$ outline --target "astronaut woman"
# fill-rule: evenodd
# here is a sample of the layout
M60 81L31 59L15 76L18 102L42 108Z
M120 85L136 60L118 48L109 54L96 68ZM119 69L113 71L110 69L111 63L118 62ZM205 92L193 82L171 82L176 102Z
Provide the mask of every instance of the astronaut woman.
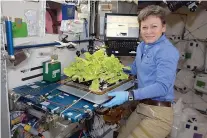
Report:
M165 35L166 28L165 13L164 9L162 7L154 5L150 5L140 11L138 18L139 23L140 27L140 34L143 41L139 45L137 48L136 57L134 61L131 66L130 74L137 75L138 83L138 89L130 91L118 91L110 93L107 95L115 97L110 101L102 106L107 107L111 107L122 104L127 101L135 100L139 100L141 104L138 104L136 109L130 116L125 125L123 125L119 132L118 138L165 138L170 132L172 127L173 115L173 110L171 104L174 99L174 93L173 88L176 75L176 71L179 58L179 52L170 42Z

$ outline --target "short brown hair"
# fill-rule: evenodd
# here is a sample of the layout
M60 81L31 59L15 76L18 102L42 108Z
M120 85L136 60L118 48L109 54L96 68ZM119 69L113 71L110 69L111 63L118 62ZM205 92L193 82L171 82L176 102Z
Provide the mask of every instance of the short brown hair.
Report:
M140 24L142 20L143 22L147 17L152 15L153 16L159 17L164 25L165 23L166 25L166 18L165 20L166 16L166 10L165 12L164 8L161 7L156 5L152 5L148 6L143 9L139 12L138 19L138 20Z

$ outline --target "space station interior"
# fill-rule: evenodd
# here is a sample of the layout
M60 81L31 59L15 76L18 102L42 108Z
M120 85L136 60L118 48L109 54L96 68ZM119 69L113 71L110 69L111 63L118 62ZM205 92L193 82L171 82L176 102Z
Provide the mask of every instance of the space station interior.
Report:
M171 104L173 111L173 119L170 132L166 138L207 138L207 35L207 1L198 0L190 1L174 1L114 0L28 0L8 1L4 0L0 1L1 7L1 125L1 138L115 138L121 127L126 124L127 119L136 109L139 104L140 100L127 101L117 106L107 108L102 106L113 98L107 94L117 91L130 91L139 88L138 80L139 76L135 76L125 73L129 66L135 59L138 54L137 49L142 42L142 38L140 34L140 22L138 22L138 16L141 10L150 5L158 5L166 10L166 29L165 36L179 52L179 57L173 89L174 91L174 98ZM145 134L150 138L158 138L157 136ZM138 137L146 138L142 136L138 134Z

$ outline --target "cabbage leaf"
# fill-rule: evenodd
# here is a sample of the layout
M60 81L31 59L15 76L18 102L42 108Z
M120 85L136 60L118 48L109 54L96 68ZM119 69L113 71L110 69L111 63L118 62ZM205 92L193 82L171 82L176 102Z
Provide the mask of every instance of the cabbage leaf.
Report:
M128 75L123 72L123 69L127 69L130 70L130 67L126 67L122 64L120 62L118 58L117 58L113 55L109 56L105 53L105 49L101 49L95 52L96 53L91 54L88 52L84 53L84 58L76 57L74 62L71 63L68 67L64 68L64 73L67 77L68 75L68 80L77 81L81 83L82 82L86 82L90 81L92 82L89 88L92 91L96 91L96 92L100 91L100 83L104 81L105 82L109 84L117 83L119 81L128 79Z

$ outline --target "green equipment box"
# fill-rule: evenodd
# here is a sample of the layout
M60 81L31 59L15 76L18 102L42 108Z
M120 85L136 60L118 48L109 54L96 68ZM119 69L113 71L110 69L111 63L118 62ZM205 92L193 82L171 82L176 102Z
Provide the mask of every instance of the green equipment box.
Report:
M28 36L27 25L25 22L22 22L21 26L18 26L16 22L11 23L13 24L13 29L12 27L13 34L13 38L26 37Z
M50 62L44 62L43 65L43 80L45 81L52 82L56 82L60 80L61 78L61 63L58 61L53 61L55 62L48 61Z

